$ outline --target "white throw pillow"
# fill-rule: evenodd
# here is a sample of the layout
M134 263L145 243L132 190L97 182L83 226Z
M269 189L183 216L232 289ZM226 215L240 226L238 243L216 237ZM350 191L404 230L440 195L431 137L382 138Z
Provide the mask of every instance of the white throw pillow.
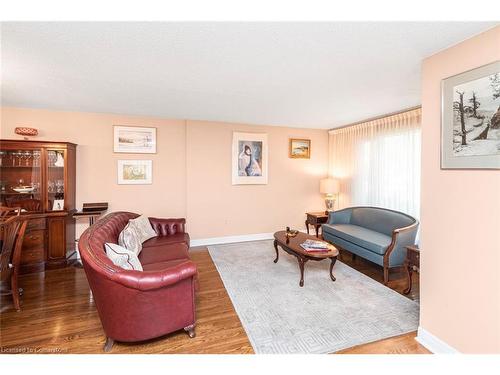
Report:
M135 225L134 225L129 222L122 231L119 236L118 240L118 244L123 247L130 251L134 252L137 257L142 249L142 242L139 237L138 232Z
M142 215L134 219L130 219L129 224L133 225L135 228L141 244L150 239L157 236L157 234L151 225L149 220L146 216Z
M105 243L106 254L111 261L117 266L122 268L126 270L134 270L143 271L142 266L136 254L133 252L117 244L111 243Z

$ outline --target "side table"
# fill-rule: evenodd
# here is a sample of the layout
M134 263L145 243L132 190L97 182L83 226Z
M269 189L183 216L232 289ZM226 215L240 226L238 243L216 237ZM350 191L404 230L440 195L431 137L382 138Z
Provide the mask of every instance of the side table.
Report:
M97 211L90 211L86 212L82 211L73 213L73 218L76 219L87 218L89 223L89 227L93 225L95 222L95 220L99 218L107 209L107 206L106 209L104 209ZM81 264L80 256L78 248L78 243L75 250L75 253L70 256L76 255L76 260L74 266L78 268L84 267L83 266L82 262ZM79 239L75 239L75 241L77 244Z
M328 221L328 214L324 211L320 211L322 212L306 212L307 218L305 222L305 223L307 231L307 234L309 234L309 225L313 225L315 227L316 237L319 237L319 228L320 226Z
M419 272L420 262L420 249L416 246L406 246L407 252L406 258L404 263L404 267L407 273L407 288L402 292L405 294L409 294L411 290L412 286L412 277L413 271Z

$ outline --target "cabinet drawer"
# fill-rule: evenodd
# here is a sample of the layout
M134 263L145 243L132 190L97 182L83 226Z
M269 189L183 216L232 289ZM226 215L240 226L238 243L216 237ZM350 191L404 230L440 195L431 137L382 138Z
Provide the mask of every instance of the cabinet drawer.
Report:
M32 219L28 221L27 230L27 231L31 231L45 229L46 227L45 218L40 218L38 219Z
M25 234L23 242L23 251L29 249L44 248L45 238L45 231L43 230L34 230Z
M42 247L38 247L40 248L35 248L23 249L21 253L21 263L23 264L27 264L43 262L45 258L44 253L44 248Z

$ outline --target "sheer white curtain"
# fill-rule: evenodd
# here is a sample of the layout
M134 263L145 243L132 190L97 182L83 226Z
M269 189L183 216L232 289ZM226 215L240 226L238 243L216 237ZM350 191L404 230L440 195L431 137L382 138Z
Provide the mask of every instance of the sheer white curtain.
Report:
M339 208L358 205L367 205L388 208L404 212L418 218L420 217L420 189L421 109L415 109L410 111L355 125L335 130L329 131L330 175L340 179L341 185L338 202Z

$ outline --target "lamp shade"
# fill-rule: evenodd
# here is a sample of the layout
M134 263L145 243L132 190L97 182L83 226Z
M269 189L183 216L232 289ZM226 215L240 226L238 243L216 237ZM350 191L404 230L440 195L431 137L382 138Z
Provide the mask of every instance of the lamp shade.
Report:
M331 178L328 178L320 180L320 192L323 194L338 194L340 190L340 183L338 179Z

